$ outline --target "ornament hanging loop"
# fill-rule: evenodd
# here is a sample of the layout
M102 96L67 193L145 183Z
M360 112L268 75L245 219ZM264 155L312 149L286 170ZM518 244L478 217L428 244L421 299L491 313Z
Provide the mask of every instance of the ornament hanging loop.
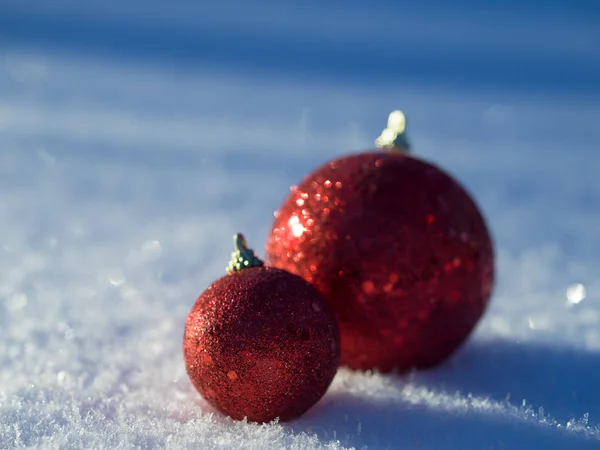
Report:
M236 233L233 237L233 241L235 250L232 254L229 264L226 270L228 274L247 268L264 266L264 262L256 256L253 250L248 248L245 237L242 233Z
M403 112L399 110L396 110L389 114L387 126L382 132L375 142L379 148L389 148L396 151L406 153L410 152L410 146L406 134L406 118Z

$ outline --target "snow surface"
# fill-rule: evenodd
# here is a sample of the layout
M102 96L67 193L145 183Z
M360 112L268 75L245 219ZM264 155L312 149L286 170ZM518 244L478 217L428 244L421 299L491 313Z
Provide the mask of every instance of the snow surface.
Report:
M343 21L331 22L309 1L303 14L315 21L292 20L279 9L273 9L271 20L243 21L244 9L221 22L175 8L163 12L153 1L143 15L137 2L76 2L60 0L42 16L27 16L42 2L5 3L0 18L0 448L99 448L308 449L317 448L530 449L600 449L600 390L596 381L600 370L600 153L600 88L591 82L599 72L598 34L572 15L538 15L537 31L517 14L504 19L516 32L501 36L497 20L473 10L453 28L439 15L409 10L410 31L399 28L403 37L420 30L410 45L430 50L435 41L423 28L445 25L442 51L456 56L463 46L470 65L487 56L488 69L419 66L422 73L371 80L376 71L344 73L354 65L343 58L323 67L306 56L307 72L278 71L276 57L285 53L283 43L260 68L227 53L218 62L205 55L173 51L176 40L161 48L177 25L191 29L198 24L226 34L228 26L272 39L283 36L297 50L302 37L340 43L357 36L348 30L365 20L357 32L365 48L390 41L391 32L377 26L377 13L350 1ZM468 187L487 216L498 247L498 282L491 307L469 343L438 369L399 377L341 370L324 399L303 417L288 424L255 425L222 418L205 404L187 380L180 347L185 316L199 293L223 272L231 252L231 234L244 231L250 244L261 253L274 212L289 188L318 163L350 151L371 147L392 109L405 109L415 151L447 169ZM166 30L145 52L134 31L111 40L101 22L108 17L146 30L158 23ZM531 75L508 74L505 85L492 77L494 56L486 55L485 42L493 48L499 61L527 58ZM82 49L58 30L76 22L80 22ZM566 61L562 80L544 72L546 64L557 64ZM465 29L482 32L482 40L470 40ZM401 11L379 18L392 25Z

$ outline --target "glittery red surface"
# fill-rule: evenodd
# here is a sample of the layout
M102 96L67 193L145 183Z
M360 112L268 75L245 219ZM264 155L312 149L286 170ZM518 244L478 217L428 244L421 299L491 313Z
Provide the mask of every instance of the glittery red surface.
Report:
M404 370L430 367L444 360L465 341L485 310L493 288L494 270L493 246L485 223L477 207L464 189L440 169L413 157L390 151L378 151L349 156L329 162L306 177L291 193L277 212L267 247L267 263L302 276L317 288L331 304L339 320L342 348L341 363L355 369Z
M325 393L337 370L340 353L339 332L333 311L318 292L302 278L274 268L257 267L245 269L217 280L201 295L188 315L184 336L183 349L187 372L193 384L204 398L217 409L235 419L241 420L245 417L254 422L268 422L278 418L285 421L298 417L314 405Z

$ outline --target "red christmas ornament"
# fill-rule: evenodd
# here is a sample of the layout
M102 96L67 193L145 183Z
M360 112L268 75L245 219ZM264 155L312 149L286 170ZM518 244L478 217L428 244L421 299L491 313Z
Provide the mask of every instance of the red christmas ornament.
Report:
M238 421L245 417L251 422L269 422L277 418L282 422L298 417L314 405L326 392L337 370L340 353L339 332L333 311L317 290L302 278L280 269L266 267L246 245L243 235L234 235L235 249L228 270L228 275L214 282L199 298L187 317L183 343L183 351L187 372L193 384L203 397L217 409Z
M405 134L404 114L398 110L390 115L388 126L376 143L385 149L352 155L330 161L308 175L291 193L277 212L267 246L267 264L301 275L321 292L336 312L341 332L341 363L355 369L378 369L383 372L431 367L444 360L466 340L485 310L493 288L494 270L493 246L484 220L473 200L460 184L439 168L407 154L409 148Z

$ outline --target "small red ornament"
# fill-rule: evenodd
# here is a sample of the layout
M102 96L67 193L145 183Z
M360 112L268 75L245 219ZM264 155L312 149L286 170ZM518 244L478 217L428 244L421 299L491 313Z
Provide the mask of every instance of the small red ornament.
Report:
M459 183L437 167L407 154L409 147L406 139L404 115L398 110L390 115L387 128L376 142L385 149L352 155L330 161L307 176L291 193L277 212L267 246L267 264L302 276L319 290L333 307L339 321L342 348L341 363L355 369L378 369L383 372L431 367L444 360L466 340L484 312L492 292L494 276L494 255L492 242L485 222L473 200Z
M201 295L187 317L183 343L183 350L187 373L197 390L213 407L239 421L245 417L252 422L286 421L298 417L314 405L326 392L337 370L340 353L340 337L334 313L318 291L303 279L284 270L266 267L246 245L243 235L238 234L233 237L236 248L228 268L228 275L217 280Z

